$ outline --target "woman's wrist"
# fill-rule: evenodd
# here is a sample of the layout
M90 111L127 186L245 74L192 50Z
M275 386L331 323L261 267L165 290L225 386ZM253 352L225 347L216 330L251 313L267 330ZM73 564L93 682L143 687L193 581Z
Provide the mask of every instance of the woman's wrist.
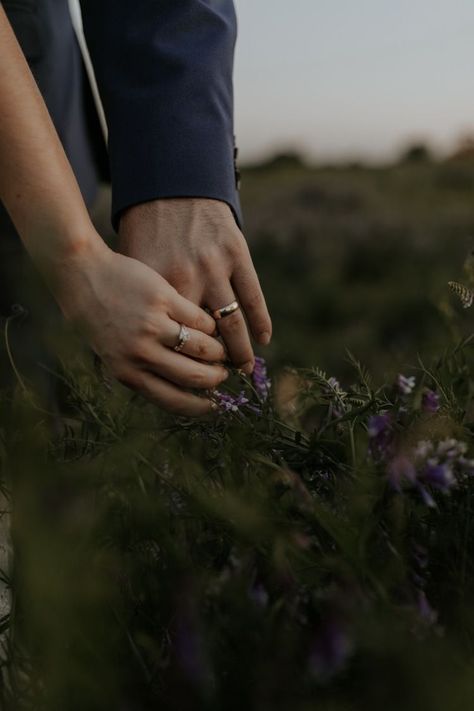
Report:
M66 235L61 235L59 239L54 239L41 251L31 255L36 265L43 276L50 290L64 313L68 316L73 308L72 304L80 297L79 291L91 283L91 275L103 260L108 258L112 252L91 224Z

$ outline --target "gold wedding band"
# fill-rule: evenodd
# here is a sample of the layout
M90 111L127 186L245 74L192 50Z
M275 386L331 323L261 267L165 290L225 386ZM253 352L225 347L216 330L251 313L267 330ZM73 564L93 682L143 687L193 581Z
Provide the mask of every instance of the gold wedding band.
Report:
M187 327L183 324L181 324L178 336L178 341L174 348L175 352L180 352L183 348L186 342L190 340L190 333Z
M228 316L236 312L240 307L239 303L236 301L234 301L229 304L225 306L213 311L212 314L215 320L219 320Z

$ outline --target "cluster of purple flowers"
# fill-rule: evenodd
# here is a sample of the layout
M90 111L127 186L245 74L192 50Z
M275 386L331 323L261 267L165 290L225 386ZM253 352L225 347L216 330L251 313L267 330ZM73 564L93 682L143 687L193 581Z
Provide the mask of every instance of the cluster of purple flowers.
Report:
M440 399L438 394L434 390L428 389L423 393L422 400L422 408L424 412L431 413L436 413L440 408Z
M474 474L474 460L466 458L467 444L451 437L436 443L424 440L419 442L413 450L407 454L398 454L388 463L387 471L390 482L395 490L401 491L404 484L410 486L418 491L427 506L434 507L435 503L431 491L449 492L459 481L462 477Z
M267 400L271 386L271 382L268 377L266 363L262 357L255 357L255 366L251 377L253 386L258 395L260 401L264 402Z
M400 394L406 396L410 395L413 391L416 385L416 380L414 376L407 377L401 374L397 375L397 387Z
M415 377L409 377L399 374L396 383L396 388L403 404L396 410L383 412L370 418L368 423L369 449L371 455L375 460L387 463L387 472L389 480L394 489L398 491L407 486L417 490L427 506L434 507L435 503L431 491L437 491L448 493L464 475L474 474L474 460L466 459L467 445L455 439L448 438L436 444L430 441L421 441L409 451L398 451L395 433L400 415L406 411L406 399L413 394L416 387ZM422 394L421 405L422 411L428 414L437 413L440 408L440 397L435 391L427 388Z
M271 382L267 374L267 369L265 360L260 357L256 357L254 370L251 377L253 389L257 395L259 401L258 405L253 404L243 389L238 395L233 395L229 393L224 393L216 390L213 394L213 398L219 409L223 413L236 413L241 412L241 409L245 407L249 410L260 415L262 411L260 405L267 400L271 386Z
M245 394L243 390L236 396L227 393L223 393L219 391L214 391L214 397L215 401L222 412L238 412L240 408L249 403L249 400Z
M370 418L368 423L369 449L371 454L374 459L385 459L390 455L393 447L394 429L394 423L391 413L385 411Z
M427 487L428 486L447 492L455 483L456 479L452 462L456 462L458 469L464 465L461 449L467 446L454 440L446 440L438 445L438 450L434 452L434 445L430 442L420 442L412 453L397 453L395 432L401 416L407 412L407 400L414 394L416 387L416 380L414 376L408 377L399 373L394 387L402 403L391 411L384 411L370 418L368 423L369 451L374 459L388 462L387 471L390 480L395 489L400 490L402 481L418 488L427 505L435 505ZM424 413L433 414L439 411L441 405L438 393L426 387L421 395L421 409ZM450 457L443 456L449 448L448 441L452 443L453 453Z
M427 413L436 413L440 408L440 399L438 394L432 389L426 388L422 395L421 406L423 411ZM405 399L412 395L416 387L416 380L414 376L407 377L402 374L397 375L396 389L401 397Z

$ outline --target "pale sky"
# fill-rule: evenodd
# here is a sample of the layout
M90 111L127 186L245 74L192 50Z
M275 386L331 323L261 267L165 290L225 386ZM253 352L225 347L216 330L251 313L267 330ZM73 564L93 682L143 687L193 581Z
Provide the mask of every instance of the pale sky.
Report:
M397 153L407 142L426 137L438 150L447 151L462 133L474 131L474 0L235 0L239 19L239 34L235 67L236 131L242 157L248 161L280 147L297 147L320 159L365 157L383 159Z

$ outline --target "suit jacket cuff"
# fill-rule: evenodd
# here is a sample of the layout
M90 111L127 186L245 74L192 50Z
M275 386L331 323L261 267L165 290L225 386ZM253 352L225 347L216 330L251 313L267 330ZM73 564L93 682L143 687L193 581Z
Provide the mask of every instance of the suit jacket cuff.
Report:
M130 206L161 198L192 197L210 198L226 202L231 208L238 225L242 226L242 219L234 159L234 147L232 135L226 126L214 121L195 120L181 111L172 115L162 107L148 101L135 100L132 108L128 105L127 116L134 115L133 130L126 121L114 121L110 127L109 140L109 149L112 184L112 219L115 229L118 229L121 213ZM117 110L108 113L116 117L121 113Z

